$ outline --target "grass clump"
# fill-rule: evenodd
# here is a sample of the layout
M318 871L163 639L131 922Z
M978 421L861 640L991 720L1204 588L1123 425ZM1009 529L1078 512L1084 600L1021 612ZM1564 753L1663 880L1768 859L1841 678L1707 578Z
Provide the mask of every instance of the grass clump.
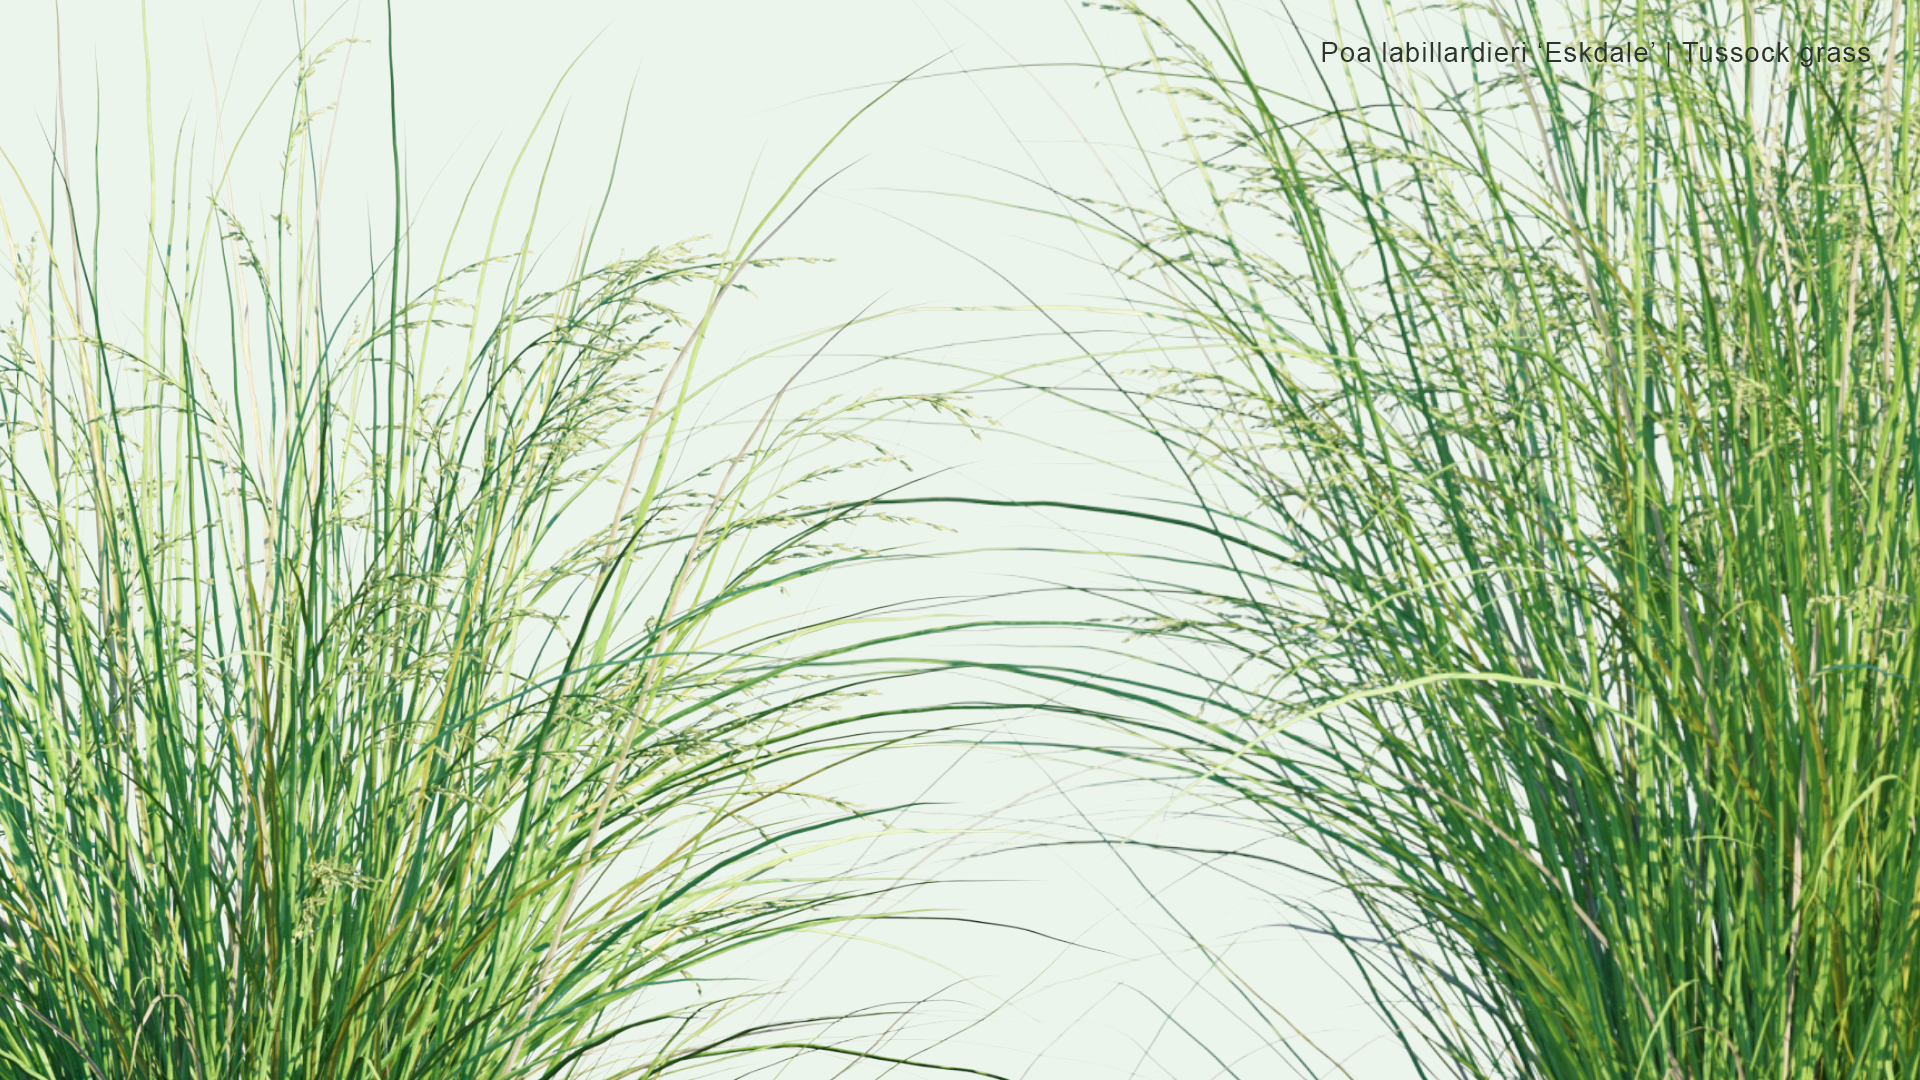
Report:
M41 1080L560 1077L613 1055L597 1075L653 1075L826 1045L826 1021L746 1027L729 1018L740 992L701 984L699 965L770 938L867 917L835 904L899 884L810 878L795 856L876 824L811 786L831 768L907 736L839 711L858 666L810 669L823 650L846 654L858 635L807 644L843 622L764 607L765 597L824 570L877 557L835 539L859 507L810 507L804 484L871 461L847 428L867 402L797 411L777 392L730 400L702 350L716 310L777 227L772 212L714 254L678 245L595 263L588 232L572 267L543 285L528 251L488 248L428 275L402 208L364 277L340 293L316 202L321 165L306 87L319 53L297 62L285 170L270 224L245 222L227 199L206 200L189 161L156 193L140 297L110 286L67 159L52 162L49 201L10 199L5 219L17 296L0 374L0 1069ZM691 321L673 303L691 288L707 294Z
M1866 4L1598 4L1569 27L1535 5L1463 5L1418 26L1372 4L1335 13L1346 37L1375 42L1437 35L1535 46L1521 65L1313 65L1319 32L1287 31L1278 90L1219 8L1128 4L1159 59L1136 68L1166 90L1183 124L1178 177L1124 213L1087 201L1079 218L1120 241L1171 347L1193 347L1138 415L1179 449L1232 586L1191 590L1204 609L1164 632L1236 659L1213 693L1226 717L1158 728L1193 782L1309 841L1366 925L1321 917L1352 955L1421 1075L1577 1078L1856 1078L1920 1076L1915 896L1920 883L1920 739L1913 626L1920 603L1920 370L1914 350L1915 103L1908 76L1915 36L1906 7ZM1870 63L1703 63L1683 40L1865 48ZM1552 38L1652 44L1644 64L1547 64L1542 43Z

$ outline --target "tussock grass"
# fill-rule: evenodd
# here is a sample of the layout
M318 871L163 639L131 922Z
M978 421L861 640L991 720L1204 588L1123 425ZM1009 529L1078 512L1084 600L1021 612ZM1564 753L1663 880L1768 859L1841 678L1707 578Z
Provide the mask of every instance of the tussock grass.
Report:
M701 351L723 298L755 269L798 188L711 254L682 244L595 263L590 232L568 270L542 278L529 251L505 249L498 208L483 251L420 252L403 209L344 304L318 219L309 79L325 52L308 49L294 66L286 160L271 221L253 222L183 179L158 192L140 295L104 280L70 160L53 161L44 200L23 180L4 217L17 296L0 374L0 1070L48 1080L569 1076L612 1047L620 1058L596 1075L663 1075L697 1067L742 1069L813 1048L892 1062L875 1041L843 1042L830 1017L745 1028L731 1017L751 992L701 984L700 964L777 936L851 925L904 881L810 878L801 855L885 826L831 796L830 770L915 733L844 705L858 690L858 623L766 603L783 587L883 555L842 541L861 506L809 502L807 485L886 458L853 429L886 399L794 406L770 377L744 407Z
M1920 387L1913 330L1916 107L1907 76L1915 35L1904 6L1598 4L1571 35L1533 5L1468 6L1445 16L1495 40L1685 40L1867 46L1872 64L1703 65L1666 50L1644 65L1495 67L1315 68L1304 31L1295 56L1259 54L1236 38L1222 8L1128 3L1159 59L1131 70L1168 90L1187 131L1162 198L1120 208L1084 201L1080 221L1117 240L1170 344L1193 343L1137 415L1183 454L1219 564L1238 584L1188 590L1197 607L1159 631L1235 662L1200 718L1152 725L1187 783L1309 841L1366 925L1320 920L1349 950L1421 1075L1581 1078L1858 1078L1920 1075L1915 973L1920 759L1913 624L1920 585ZM1366 3L1341 15L1354 40L1391 39L1389 12Z

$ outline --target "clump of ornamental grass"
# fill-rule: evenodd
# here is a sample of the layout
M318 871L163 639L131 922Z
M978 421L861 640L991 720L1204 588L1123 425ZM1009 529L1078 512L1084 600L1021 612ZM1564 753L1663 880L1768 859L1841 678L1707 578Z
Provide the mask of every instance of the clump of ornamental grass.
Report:
M1318 30L1270 58L1241 43L1219 7L1127 4L1159 57L1128 74L1153 78L1184 124L1172 180L1129 208L1083 201L1079 220L1126 244L1132 280L1151 290L1171 368L1135 415L1181 452L1225 585L1189 589L1199 607L1158 630L1236 661L1197 717L1153 726L1189 786L1305 839L1368 925L1319 919L1347 948L1421 1075L1689 1080L1920 1076L1920 988L1914 984L1920 872L1920 703L1913 628L1920 606L1920 361L1915 352L1916 101L1908 76L1916 33L1902 5L1602 3L1570 26L1534 5L1464 5L1402 24L1370 2L1334 13L1348 42L1430 38L1534 46L1518 63L1315 63ZM1547 39L1652 44L1641 62L1546 62ZM1720 62L1684 42L1790 47L1786 60ZM1829 61L1825 47L1864 51L1866 62Z
M825 1043L831 1019L752 1027L732 1019L740 991L701 983L701 964L772 938L872 917L844 904L900 883L811 877L795 856L879 825L830 795L830 769L904 737L839 711L856 666L816 669L809 637L843 624L765 605L782 587L876 555L837 541L859 506L810 507L804 484L873 461L849 427L874 401L796 409L768 376L742 407L701 352L719 303L763 257L775 212L711 255L681 244L594 263L589 233L572 267L542 284L528 251L481 250L465 261L418 250L402 211L365 275L343 294L318 217L311 51L295 64L285 178L271 223L245 221L220 188L196 189L190 162L159 192L138 296L95 259L71 159L51 162L48 200L8 199L4 217L17 298L0 365L0 1070L43 1080L489 1078L670 1074L702 1063L740 1070ZM872 1041L836 1053L874 1057Z

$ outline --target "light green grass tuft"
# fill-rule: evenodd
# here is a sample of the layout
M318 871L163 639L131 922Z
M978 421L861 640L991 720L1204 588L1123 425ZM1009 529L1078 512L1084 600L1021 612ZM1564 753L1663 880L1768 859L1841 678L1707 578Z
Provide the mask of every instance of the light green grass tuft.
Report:
M829 770L913 735L842 706L860 674L848 621L767 604L785 586L881 556L839 540L861 506L808 502L806 484L873 461L851 427L885 400L797 407L773 380L740 395L753 364L717 368L701 354L721 300L755 267L797 188L711 255L680 245L593 263L590 232L569 270L541 278L528 251L500 249L502 211L495 208L486 248L461 259L418 251L403 207L364 276L340 294L335 232L319 232L310 51L297 62L284 176L269 221L245 221L224 187L158 189L139 296L104 271L72 190L74 161L53 162L50 200L9 199L5 221L18 297L0 361L0 1072L45 1080L562 1077L617 1049L616 1075L650 1076L824 1048L839 1056L894 1058L837 1041L831 1018L752 1028L733 1014L753 994L699 980L701 964L777 936L852 925L902 881L810 878L802 855L886 826L830 796Z

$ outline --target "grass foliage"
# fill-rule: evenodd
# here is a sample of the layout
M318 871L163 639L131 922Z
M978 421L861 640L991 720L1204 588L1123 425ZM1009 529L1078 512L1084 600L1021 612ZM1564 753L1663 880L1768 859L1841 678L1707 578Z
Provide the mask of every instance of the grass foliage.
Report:
M144 279L110 276L69 159L53 161L46 199L9 199L5 221L17 296L0 371L0 1072L45 1080L556 1077L617 1049L621 1075L649 1076L823 1044L824 1021L754 1028L730 1019L742 992L699 982L698 966L769 938L871 917L835 903L888 890L887 882L811 879L796 856L875 828L863 812L813 790L823 773L900 737L837 705L848 691L845 668L824 671L809 636L843 624L765 605L783 587L873 555L834 540L858 510L810 506L806 484L885 457L851 433L855 417L887 402L791 407L770 375L748 396L701 352L718 308L779 225L771 211L713 255L678 246L594 263L588 232L571 267L543 286L530 253L500 239L510 179L473 256L419 250L402 210L364 275L343 288L320 228L310 50L295 66L285 167L270 221L244 222L218 184L210 202L188 160L157 190ZM488 213L470 191L460 213Z
M1503 0L1449 11L1487 39L1536 45L1521 66L1323 65L1307 32L1271 87L1217 5L1185 3L1130 4L1155 58L1119 73L1165 90L1181 128L1176 169L1138 206L1082 201L1070 217L1122 244L1113 266L1147 289L1171 368L1121 411L1172 450L1190 486L1185 510L1034 500L1204 538L1124 596L1177 595L1186 607L1143 628L1174 649L1100 674L1011 656L974 665L1064 695L1028 715L1096 713L1089 691L1108 691L1152 742L1099 751L1171 766L1187 787L1312 849L1301 862L1357 904L1358 921L1295 901L1349 952L1420 1075L1603 1080L1920 1078L1919 847L1920 361L1911 332L1920 183L1906 7L1786 0L1757 7L1608 1L1567 34L1551 12ZM794 374L702 357L722 302L764 255L797 188L710 255L682 245L596 261L594 226L551 280L502 231L515 175L549 167L523 147L497 205L459 204L489 224L477 253L417 252L396 159L392 230L356 279L325 263L310 79L325 50L295 63L279 192L262 222L183 162L153 188L142 279L113 276L70 154L1 207L18 299L0 365L0 1064L36 1080L421 1080L581 1076L615 1050L618 1076L749 1072L806 1049L905 1065L826 1017L751 1025L701 966L790 933L844 929L902 882L811 874L809 852L885 826L835 797L833 770L991 702L838 711L874 683L967 660L878 658L866 621L909 610L797 615L781 590L889 556L845 538L886 504L1007 502L934 495L848 503L849 470L891 460L861 432L873 410L955 407L937 396L794 404ZM1645 64L1546 63L1544 40L1867 46L1872 62L1716 63L1658 46ZM1341 9L1352 41L1420 37L1382 8ZM1074 621L976 622L1068 639ZM1060 747L1028 729L1006 740L1029 752Z
M1795 1080L1920 1076L1920 993L1914 968L1920 859L1920 742L1913 621L1920 608L1920 357L1915 354L1913 231L1920 200L1909 9L1868 4L1601 4L1570 32L1530 4L1471 6L1449 14L1494 41L1535 41L1531 65L1313 66L1321 25L1272 58L1238 40L1222 9L1196 2L1129 8L1159 57L1132 70L1168 90L1188 137L1176 147L1183 172L1129 213L1083 201L1082 220L1122 241L1173 347L1193 343L1141 415L1183 452L1233 587L1191 593L1204 612L1161 629L1234 660L1215 697L1236 719L1156 727L1190 781L1310 841L1367 925L1319 918L1350 950L1423 1076ZM1867 46L1871 64L1701 64L1673 46L1640 65L1545 64L1539 41L1558 39ZM1350 41L1419 40L1425 28L1370 5L1340 13Z

